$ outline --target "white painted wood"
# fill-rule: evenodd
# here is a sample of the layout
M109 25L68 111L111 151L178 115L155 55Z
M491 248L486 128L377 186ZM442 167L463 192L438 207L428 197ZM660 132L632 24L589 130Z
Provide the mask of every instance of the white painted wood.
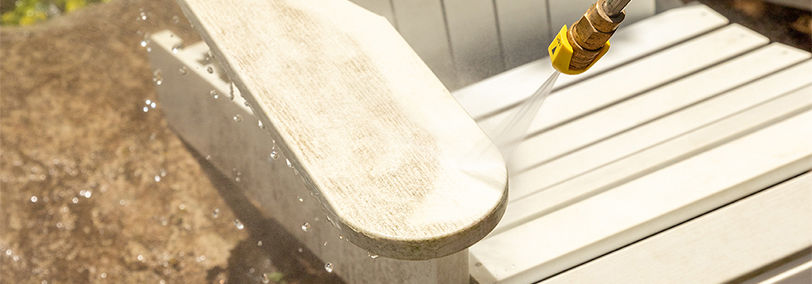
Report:
M389 23L353 4L343 1L304 2L296 1L281 2L264 0L217 2L201 0L182 0L180 6L208 44L219 63L254 108L256 114L278 143L279 147L322 204L333 222L351 242L374 253L395 258L420 260L440 257L463 250L486 235L497 223L505 207L506 171L499 152Z
M556 91L582 80L612 69L649 54L707 32L728 23L728 20L704 5L695 5L671 10L619 29L611 39L612 47L605 57L589 70L577 76L561 76L556 83ZM547 57L510 70L454 92L454 96L472 117L479 119L516 104L529 96L539 87L540 83L554 71Z
M597 259L543 282L551 284L558 283L727 283L812 245L812 212L809 207L812 202L812 173L807 173L668 230ZM788 271L787 275L792 275L794 271ZM798 270L803 271L803 265Z
M547 8L547 1L543 0L494 0L495 5L499 30L504 56L505 68L512 68L543 57L547 56L547 47L550 43L552 38L549 34L550 29Z
M467 252L463 251L448 257L424 261L412 261L398 260L381 257L374 259L370 258L367 251L339 238L339 232L329 223L320 203L310 193L301 179L285 162L285 158L280 152L277 160L268 156L275 150L270 133L258 126L258 121L237 89L233 100L229 100L230 88L227 82L222 81L217 69L210 75L198 61L208 51L208 47L201 43L188 45L176 54L171 53L171 47L179 43L178 37L168 32L161 32L152 35L152 51L149 55L151 63L163 75L163 84L157 88L160 109L172 129L188 144L223 174L231 178L239 177L240 181L235 183L267 218L273 218L323 261L332 263L336 274L350 283L468 283ZM180 66L187 66L187 75L181 75L178 71ZM306 222L311 226L307 232L302 231L301 226ZM219 97L215 100L210 91L216 91ZM239 114L240 122L232 119Z
M515 166L515 171L522 171L535 167L542 167L551 160L592 144L672 112L701 101L735 87L746 84L758 78L774 72L810 57L809 53L777 43L762 48L687 77L611 106L596 113L582 116L571 122L528 138L518 146L516 156L512 158L511 165ZM515 200L526 196L539 188L544 188L572 176L560 176L545 172L548 182L539 182L536 178L520 179L521 174L511 181L510 199ZM756 65L760 68L750 68Z
M394 12L390 0L350 0L353 2L366 9L370 11L386 18L391 24L396 25L397 23L394 17Z
M485 283L495 280L507 283L524 283L540 280L633 242L761 189L775 182L812 169L812 133L812 111L807 111L758 131L619 186L611 190L584 200L484 240L470 248L471 258L476 260L472 274Z
M459 85L451 52L450 42L448 37L442 4L442 0L392 0L395 18L397 22L398 31L408 43L411 48L422 58L434 73L444 84L448 89L457 89Z
M619 67L595 77L584 80L578 84L555 92L548 97L526 132L532 135L628 98L679 78L716 65L728 59L769 42L767 38L741 26L734 24L698 38ZM479 126L487 133L499 133L502 125L511 112L507 111L478 121ZM515 155L521 155L518 151Z
M516 191L538 191L532 195L510 202L505 214L492 235L527 221L562 208L640 176L647 174L674 162L746 134L774 121L810 107L809 88L798 90L812 84L812 78L806 75L812 73L812 61L808 61L775 74L641 126L631 131L623 133L511 178ZM547 184L554 184L548 187L543 186Z
M504 66L498 33L493 0L443 0L448 32L451 43L452 53L460 86L465 86L504 71Z

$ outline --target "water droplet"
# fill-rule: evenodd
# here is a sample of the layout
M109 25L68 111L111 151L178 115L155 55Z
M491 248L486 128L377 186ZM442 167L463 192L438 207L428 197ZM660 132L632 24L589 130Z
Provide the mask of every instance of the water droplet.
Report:
M305 232L308 232L310 229L311 225L307 222L306 222L301 225L301 230Z
M186 209L186 205L183 203L182 203L178 205L178 209L182 211L184 211Z
M267 273L263 273L261 279L262 283L269 283L270 281L270 279Z
M234 224L238 230L242 230L244 229L244 225L239 219L235 219L234 222Z
M322 246L325 247L327 246L328 242L326 241L322 243Z
M206 155L205 158L205 160L208 160L206 161L211 160L211 155Z
M220 212L219 208L215 208L212 213L212 217L216 219L217 218L219 217Z
M173 46L172 45L171 52L174 54L176 54L182 49L182 45L181 44L177 44Z
M263 121L258 120L257 122L258 126L258 128L263 129L265 128L262 122Z
M139 45L142 47L147 47L149 45L150 41L149 39L142 39L142 41L140 41Z
M269 157L271 161L276 160L279 158L279 154L277 150L274 148L272 148L271 153L270 151Z
M146 105L149 105L153 102L149 99L146 99L145 102Z
M183 66L179 67L179 72L181 75L185 75L189 72L188 71L186 66Z
M368 256L372 259L376 259L380 256L379 255L375 254L373 254L370 252L368 252Z
M77 204L79 200L77 197L73 197L72 199L72 203Z
M206 69L207 72L211 74L215 73L214 72L214 70L212 66L208 66Z
M264 244L263 243L261 240L257 242L257 246L260 247Z
M303 203L304 199L302 197L298 197L297 195L297 200L301 203Z
M334 268L332 263L328 262L326 264L325 262L324 268L328 273L332 273Z
M87 199L91 198L92 195L92 191L90 190L80 190L79 195L85 197Z
M152 102L151 104L150 102L150 107L153 109L155 109L157 105L156 102Z
M210 93L210 94L214 100L219 99L219 95L217 91L215 90L211 90Z
M161 176L159 175L155 175L154 177L154 181L156 182L160 182L161 180Z
M136 255L138 256L136 257L139 262L143 262L144 260L144 256L139 254L140 255Z
M15 254L12 258L14 262L18 262L20 260L20 256L16 255Z
M235 182L238 183L242 182L241 181L241 177L240 176L236 176L235 178Z
M33 194L30 198L30 202L32 203L36 203L38 201L38 197L34 195Z
M289 159L284 160L286 161L286 163L287 167L292 168L292 164Z
M149 107L145 106L142 108L142 111L146 113L147 112L149 111Z
M162 75L160 70L159 69L153 72L153 81L156 86L161 86L163 81Z
M5 252L6 256L11 256L13 253L14 252L10 249L6 249Z
M302 253L303 252L303 248L299 247L298 249L297 247L297 252Z
M228 98L232 100L234 100L235 95L234 94L234 89L238 88L234 86L234 82L232 82L228 84L228 90L229 90L228 94Z
M242 121L242 117L238 114L233 116L233 121L237 122L241 122Z
M105 279L107 278L107 274L106 272L102 272L99 276L101 279Z
M198 263L202 262L206 260L206 256L205 255L201 255L197 257L196 260Z
M147 13L142 9L140 9L139 15L138 19L142 21L146 21L148 18Z

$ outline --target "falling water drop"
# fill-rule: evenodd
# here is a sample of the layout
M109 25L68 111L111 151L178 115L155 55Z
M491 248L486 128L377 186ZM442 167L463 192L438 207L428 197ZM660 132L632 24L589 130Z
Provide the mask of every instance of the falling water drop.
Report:
M311 225L307 222L306 222L301 225L301 230L305 232L308 232L310 229Z
M327 263L326 262L324 266L325 270L329 273L332 273L334 268L332 263L328 262Z
M147 112L149 111L149 107L145 106L142 108L142 111L146 113Z
M261 240L257 242L257 246L260 247L264 244L263 243Z
M179 67L179 72L181 75L185 75L189 72L188 71L186 66L183 66Z
M30 198L30 202L33 203L37 203L38 199L39 198L35 195L32 195Z
M372 252L368 252L368 256L372 259L376 259L380 256L379 255L371 253Z
M217 91L216 90L212 90L211 89L210 94L212 97L212 98L216 100L219 99L219 95Z
M304 199L302 197L298 197L297 195L297 198L298 202L303 203Z
M235 227L239 230L243 230L244 229L244 225L239 219L235 219L234 222Z
M156 70L155 70L153 74L153 81L156 86L161 86L163 81L162 75L160 69Z
M285 159L287 167L292 168L292 164L290 160L289 159Z
M73 197L71 201L72 201L73 204L77 204L79 200L77 197Z
M182 45L181 44L177 44L173 46L172 45L171 52L174 54L176 54L182 49Z
M237 122L241 122L242 121L242 117L238 114L237 114L233 116L233 121Z
M217 218L218 218L220 213L220 209L219 208L215 208L212 213L212 217L216 219Z
M273 147L269 155L269 157L271 161L276 160L279 158L279 154L275 147Z
M258 120L257 122L258 126L258 128L263 129L265 128L262 122L263 121Z
M159 175L155 175L154 177L154 181L156 182L160 182L161 180L161 176Z

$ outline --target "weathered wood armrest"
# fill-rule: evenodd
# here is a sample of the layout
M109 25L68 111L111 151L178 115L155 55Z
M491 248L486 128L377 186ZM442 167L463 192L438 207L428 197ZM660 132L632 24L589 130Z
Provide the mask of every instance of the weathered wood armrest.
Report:
M234 1L178 0L184 12L207 43L215 57L252 107L253 111L275 138L279 148L302 176L307 186L318 198L332 222L353 243L375 254L400 259L428 259L448 255L466 248L482 238L495 226L505 209L507 191L507 172L499 152L443 86L387 21L347 1L242 0Z

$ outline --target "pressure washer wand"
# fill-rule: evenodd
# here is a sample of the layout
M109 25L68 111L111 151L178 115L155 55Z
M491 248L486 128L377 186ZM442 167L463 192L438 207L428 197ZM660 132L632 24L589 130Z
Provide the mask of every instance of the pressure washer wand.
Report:
M625 17L624 9L631 0L598 0L598 2L592 5L580 19L568 30L566 25L562 27L548 49L553 67L560 72L572 75L581 73L587 70L609 50L609 39Z

